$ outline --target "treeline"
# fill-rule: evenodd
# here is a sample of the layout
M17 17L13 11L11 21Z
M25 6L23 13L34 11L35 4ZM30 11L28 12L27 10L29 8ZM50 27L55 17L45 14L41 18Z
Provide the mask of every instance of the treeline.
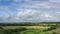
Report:
M29 22L26 22L22 23L0 23L0 26L31 26L38 25L40 23L35 23Z
M57 23L51 22L53 23L49 22L34 22L36 23L29 22L25 22L23 23L0 23L0 26L40 26L38 25L43 26L41 25L46 26L50 26L48 25L53 26L55 25L58 26L56 25L60 25L60 24L59 24L60 22L59 23L56 22Z

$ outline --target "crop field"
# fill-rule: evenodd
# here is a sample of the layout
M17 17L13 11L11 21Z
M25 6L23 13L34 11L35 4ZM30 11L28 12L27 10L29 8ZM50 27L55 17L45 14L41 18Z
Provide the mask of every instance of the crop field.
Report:
M60 24L41 24L43 25L40 24L38 25L33 25L27 26L29 25L25 26L0 26L0 34L60 34Z
M22 27L23 29L23 27L29 29L33 29L31 28L36 29L43 29L50 28L50 27L38 26L6 26L2 28L7 29L13 29L21 27L20 28Z
M39 26L6 26L2 28L7 29L15 29L20 27L21 28L22 27L23 29L23 27L28 29L25 31L20 32L20 34L53 34L51 33L56 32L60 34L59 31L60 33L60 29L58 29L46 32L44 32L42 31L51 27L47 27Z
M6 26L2 28L7 29L15 29L20 27L21 28L22 27L23 29L23 27L28 29L25 31L19 32L22 34L44 34L48 32L43 32L44 28L45 29L51 28L49 27L38 26Z

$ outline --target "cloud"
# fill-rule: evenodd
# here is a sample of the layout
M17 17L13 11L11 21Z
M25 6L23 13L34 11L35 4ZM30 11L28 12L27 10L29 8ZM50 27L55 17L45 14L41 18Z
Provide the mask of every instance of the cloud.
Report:
M59 8L60 8L60 4L59 3L54 3L55 2L54 0L52 1L52 0L50 0L51 2L40 2L39 0L38 1L36 0L36 1L32 1L32 0L25 0L23 1L23 0L12 0L12 2L8 6L0 6L0 10L4 10L7 13L5 15L0 15L0 21L38 21L39 22L39 21L60 21L59 19L60 19L60 15L59 15L60 13L59 13L60 11ZM19 11L17 14L12 14L13 11L18 10L16 12ZM43 11L41 10L42 7ZM36 10L36 9L39 9L39 10ZM55 9L58 11L55 11ZM56 0L57 2L58 0ZM46 11L45 9L47 9ZM50 9L52 9L51 11ZM44 8L46 8L44 9ZM49 10L48 9L49 9ZM58 9L58 10L57 9ZM1 12L1 11L0 11ZM59 11L59 12L58 12Z
M33 10L25 10L20 12L17 14L17 16L19 20L30 21L42 21L40 20L45 21L45 20L48 21L58 21L60 19L57 17L60 17L56 15L59 15L57 13L53 14L55 12L45 11Z
M8 6L0 6L0 10L8 10L9 9Z
M33 9L31 8L36 9L38 9L43 8L50 9L54 8L52 9L57 8L59 9L60 8L60 4L47 2L40 2L36 1L36 2L31 1L33 2L28 2L20 4L12 3L11 5L17 9L17 10L20 9Z
M21 2L19 3L24 2L29 2L33 0L13 0L13 2L18 2L16 3Z
M23 0L13 0L13 2L21 2Z
M3 11L10 15L12 14L10 9L9 6L0 6L0 10L4 10ZM0 12L1 12L2 11L0 11Z
M10 8L7 6L0 6L0 10L3 10L3 12L5 12L4 14L1 14L0 15L0 21L6 21L10 20L10 17L12 20L12 14ZM2 11L0 11L0 14L2 12Z
M60 21L59 18L60 20L60 14L59 16L60 13L59 12L47 11L36 10L30 9L24 9L26 10L22 10L15 15L16 14L12 15L7 14L3 15L0 15L0 21L8 21L15 22L13 21L25 22L23 21L27 22L29 21L32 22L30 21L36 22L34 21L39 22L43 21L41 22L46 21L52 21L53 22ZM54 14L53 15L53 13L54 13Z
M60 3L60 0L49 0L50 2L59 3Z
M43 3L45 2L41 3L42 2L35 3L35 2L31 4L33 5L26 5L23 7L28 8L50 8L49 4L47 3Z

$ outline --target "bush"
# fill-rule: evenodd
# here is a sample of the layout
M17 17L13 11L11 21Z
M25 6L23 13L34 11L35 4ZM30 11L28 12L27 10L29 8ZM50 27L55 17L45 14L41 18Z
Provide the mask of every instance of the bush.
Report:
M43 32L53 30L57 28L54 26L51 27L47 29L44 29Z
M20 31L28 30L25 28L15 28L17 29L12 29L4 30L6 29L1 29L4 34L14 34L12 33L16 34L20 34Z
M54 32L51 34L59 34L55 32Z
M4 30L4 34L12 34L13 32L17 34L21 34L18 32L26 30L26 28L15 28L17 29L12 29Z
M15 32L27 30L26 28L17 28L13 30L15 31Z
M3 29L1 26L0 29Z
M53 26L49 28L51 29L49 30L52 30L57 29L55 28L57 27Z
M50 33L46 33L44 34L48 34Z
M44 29L43 32L49 31L48 30L48 29Z

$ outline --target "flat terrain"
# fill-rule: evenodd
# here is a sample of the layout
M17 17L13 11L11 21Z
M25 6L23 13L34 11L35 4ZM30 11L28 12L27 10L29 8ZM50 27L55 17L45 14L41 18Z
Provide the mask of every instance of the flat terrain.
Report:
M53 34L51 33L55 32L60 34L60 28L57 28L57 29L45 32L42 31L45 29L51 28L50 27L38 26L6 26L2 28L7 29L11 29L22 28L20 27L24 28L23 27L28 29L28 30L20 32L22 34L47 34L45 33L49 34Z
M60 34L60 24L38 24L40 25L36 25L32 26L34 25L28 26L30 25L22 26L16 26L18 25L14 26L1 26L0 29L1 27L0 33L2 34L6 34L2 32L6 32L8 33L8 32L12 34L18 34L16 33L23 34L53 34L53 32ZM22 29L21 30L21 28L22 28ZM25 29L24 30L24 28L25 28ZM55 28L56 28L56 29L55 30ZM6 31L6 30L7 30L8 31Z
M47 32L51 33L56 32L59 34L60 34L60 28L57 28L57 29L49 31Z
M50 28L50 27L38 26L6 26L2 28L7 29L13 29L17 28L21 27L19 28L23 27L29 29L30 28L39 29L43 29Z

